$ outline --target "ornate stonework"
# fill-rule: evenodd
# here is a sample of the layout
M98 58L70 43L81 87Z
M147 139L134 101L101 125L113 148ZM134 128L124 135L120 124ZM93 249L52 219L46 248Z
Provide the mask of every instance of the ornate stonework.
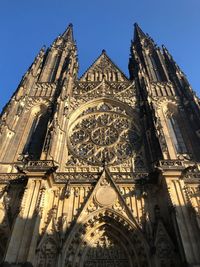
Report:
M71 148L71 152L82 159L93 165L100 165L105 164L118 165L128 158L133 155L135 150L139 148L141 143L139 131L134 124L134 121L128 113L120 106L113 106L108 101L108 105L105 99L104 101L97 106L93 106L86 109L82 114L77 116L78 118L73 122L68 124L70 125L68 130L69 136L69 147Z
M0 120L0 264L4 266L65 267L104 267L108 266L133 267L162 267L185 266L196 267L200 266L200 160L199 145L200 119L199 100L194 94L185 77L165 47L161 49L136 25L129 63L130 79L114 64L104 51L79 79L76 47L73 37L73 31L71 23L66 31L56 39L48 50L42 49L25 75L16 91L2 113Z

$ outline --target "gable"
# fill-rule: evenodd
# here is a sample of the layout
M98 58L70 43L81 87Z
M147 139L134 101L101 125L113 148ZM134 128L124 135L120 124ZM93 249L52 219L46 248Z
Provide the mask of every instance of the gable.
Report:
M80 79L80 81L93 81L91 82L97 81L101 81L104 79L107 81L127 81L128 79L125 75L112 61L107 55L105 51L106 50L103 50L101 55L98 58L92 65L83 75Z

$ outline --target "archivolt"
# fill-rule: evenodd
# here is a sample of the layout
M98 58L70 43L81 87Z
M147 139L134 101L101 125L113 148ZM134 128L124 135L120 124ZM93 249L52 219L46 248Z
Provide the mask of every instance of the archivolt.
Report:
M73 267L78 266L82 267L89 266L104 266L106 261L114 266L133 267L146 267L150 266L149 251L149 247L143 235L138 227L128 219L115 211L110 209L105 209L93 213L79 224L77 223L66 241L63 251L63 260L62 267L73 266Z

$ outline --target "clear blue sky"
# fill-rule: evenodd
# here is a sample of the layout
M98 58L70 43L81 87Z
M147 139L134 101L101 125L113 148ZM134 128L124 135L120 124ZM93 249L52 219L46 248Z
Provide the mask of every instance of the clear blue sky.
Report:
M0 104L0 110L7 102L19 83L22 76L30 65L40 48L45 44L49 46L58 34L63 32L68 24L72 22L74 26L74 33L78 48L78 53L81 75L97 57L101 52L102 49L106 49L107 53L120 68L128 75L128 64L130 41L133 35L133 26L134 22L138 22L144 32L148 32L158 45L165 44L179 65L186 74L194 90L200 95L200 20L200 0L122 0L102 0L100 1L92 0L1 0L0 7L0 30L1 34L0 53L0 89L1 93Z

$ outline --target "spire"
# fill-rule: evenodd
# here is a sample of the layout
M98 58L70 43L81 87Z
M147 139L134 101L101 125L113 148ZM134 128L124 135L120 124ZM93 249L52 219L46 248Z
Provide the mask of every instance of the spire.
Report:
M140 40L147 37L137 23L135 23L134 26L134 41L139 40Z
M72 23L70 23L65 31L62 35L63 39L65 39L65 40L70 42L74 42L73 31L73 27Z

